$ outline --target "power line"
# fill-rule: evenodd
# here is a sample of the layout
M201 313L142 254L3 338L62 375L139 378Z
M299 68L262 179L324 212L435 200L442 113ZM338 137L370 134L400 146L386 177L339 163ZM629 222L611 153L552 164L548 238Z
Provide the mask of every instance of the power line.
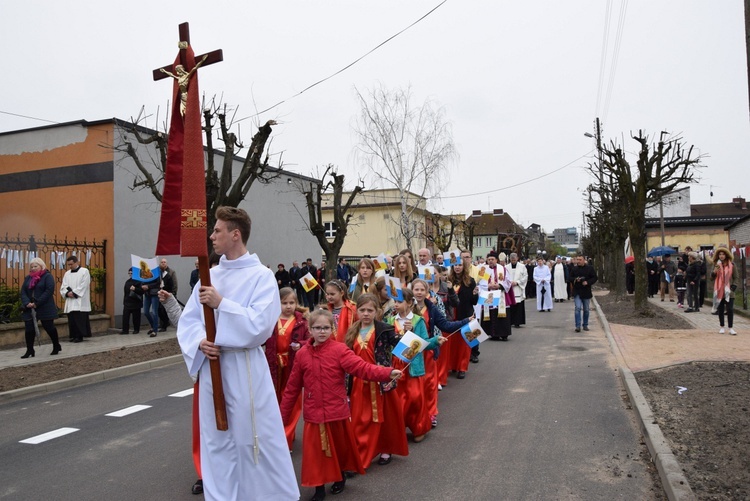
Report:
M595 112L595 116L600 116L599 114L601 101L601 97L604 80L604 74L606 67L607 54L609 43L609 37L611 13L611 9L613 0L608 0L605 11L604 25L600 63L600 68L598 85Z
M502 191L524 185L543 178L560 171L568 167L578 161L591 155L596 150L593 149L583 155L560 167L549 172L528 180L520 182L515 184L492 190L461 195L439 197L442 199L449 199L462 198L472 196L482 195Z
M314 87L332 78L348 69L390 41L411 28L423 20L449 0L444 0L418 19L409 25L380 43L372 49L337 71L330 75L308 86L301 91L289 97L284 99L269 107L252 115L240 119L235 122L240 122L260 115L300 95Z
M60 122L44 119L25 115L9 112L0 110L0 114L1 114L18 117L23 118L40 121L55 124L59 124Z
M626 13L628 4L628 0L622 0L620 7L620 10L617 29L610 70L609 80L607 90L602 117L606 121L612 96L621 45L625 24Z

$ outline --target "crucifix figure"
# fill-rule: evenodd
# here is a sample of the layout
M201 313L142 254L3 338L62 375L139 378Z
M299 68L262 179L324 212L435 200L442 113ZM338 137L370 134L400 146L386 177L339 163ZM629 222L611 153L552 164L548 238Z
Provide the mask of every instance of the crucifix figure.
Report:
M174 67L176 75L161 67L159 71L177 80L180 91L180 112L183 117L185 116L185 112L187 108L187 96L190 78L207 59L209 55L204 55L200 61L188 72L185 69L183 65L179 64Z

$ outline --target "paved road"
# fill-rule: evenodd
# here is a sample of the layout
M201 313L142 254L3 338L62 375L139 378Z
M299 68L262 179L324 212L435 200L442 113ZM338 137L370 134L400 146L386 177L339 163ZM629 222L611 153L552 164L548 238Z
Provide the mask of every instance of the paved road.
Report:
M509 342L484 342L479 364L472 365L465 381L452 379L440 396L439 426L420 444L413 445L409 458L397 458L388 466L373 465L366 476L351 479L347 487L346 499L382 499L384 491L397 498L445 500L592 499L650 499L653 486L644 464L638 460L641 447L632 412L626 408L611 355L602 332L592 316L592 331L578 334L572 331L572 303L563 303L550 313L528 312L529 326L515 331ZM37 500L122 499L197 499L188 492L195 478L190 457L190 397L169 397L192 386L181 363L145 373L0 406L0 422L4 423L0 443L1 499ZM19 442L62 427L80 430L35 445ZM135 405L151 406L124 417L110 417L105 414ZM299 473L299 445L292 456ZM313 490L304 488L303 499L309 498Z

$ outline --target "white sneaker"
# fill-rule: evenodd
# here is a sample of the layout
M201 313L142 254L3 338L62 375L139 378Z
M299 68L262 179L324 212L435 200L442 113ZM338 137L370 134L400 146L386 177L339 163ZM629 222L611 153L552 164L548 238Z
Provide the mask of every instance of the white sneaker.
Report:
M732 335L737 335L736 331L732 328L729 329L729 334Z
M719 334L725 334L725 330L723 327L721 329L720 327Z

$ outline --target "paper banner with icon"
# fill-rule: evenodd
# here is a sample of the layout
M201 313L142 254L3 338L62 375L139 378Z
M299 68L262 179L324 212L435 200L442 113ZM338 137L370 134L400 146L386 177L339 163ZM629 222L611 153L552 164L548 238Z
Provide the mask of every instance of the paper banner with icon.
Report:
M354 292L357 282L357 281L358 273L356 276L355 274L350 284L348 292L350 296Z
M427 341L421 338L411 331L407 331L401 338L399 342L393 350L393 355L406 363L412 362L415 357L425 349L428 345Z
M443 261L443 266L453 266L459 263L461 256L460 258L461 251L457 249L447 251L443 253L444 263Z
M388 275L386 283L386 290L388 297L393 299L396 301L403 301L403 293L400 281L398 278L389 276Z
M375 270L387 270L388 267L387 262L387 257L385 253L382 253L372 260L375 266Z
M497 308L500 304L500 295L503 294L502 290L484 291L480 290L477 304L479 305L488 306L493 308Z
M152 258L145 258L131 254L131 260L132 278L133 280L145 283L151 282L159 278L160 272L158 260L156 257Z
M418 273L419 278L429 283L433 283L435 280L435 268L431 265L417 265Z
M475 347L490 337L483 331L479 322L475 319L462 327L460 331L463 338L470 347Z
M300 281L302 285L305 292L309 292L319 285L316 279L312 276L309 272L301 278Z
M491 275L490 275L488 266L484 265L478 265L478 270L477 275L478 281L482 281L483 280L489 282Z

